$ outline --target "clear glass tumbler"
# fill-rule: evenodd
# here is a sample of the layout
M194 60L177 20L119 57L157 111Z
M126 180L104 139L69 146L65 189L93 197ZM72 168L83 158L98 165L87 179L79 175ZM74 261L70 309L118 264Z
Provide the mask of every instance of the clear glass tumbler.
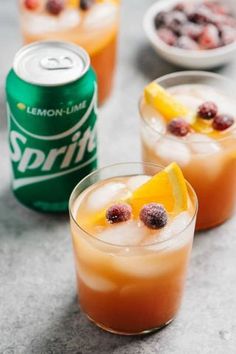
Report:
M147 245L129 246L122 246L98 239L81 227L82 220L77 216L78 207L86 198L86 192L91 186L96 188L97 183L105 184L117 178L124 177L146 175L152 175L163 169L159 166L151 164L133 163L112 165L94 172L83 179L75 188L72 193L69 205L72 236L77 277L78 295L81 307L89 319L101 328L114 333L129 335L147 333L160 328L171 322L179 309L183 293L185 280L194 232L197 208L197 198L192 188L188 183L188 190L192 208L187 224L176 223L167 238ZM125 225L122 232L126 232Z
M102 103L109 95L111 90L116 63L117 40L119 24L120 0L20 0L20 19L24 42L26 44L36 41L45 40L59 40L72 42L81 46L89 53L91 59L91 63L97 74L99 91L99 103Z
M151 117L159 114L146 106L144 98L142 97L139 105L141 120L141 132L142 154L143 161L157 163L165 166L174 161L178 163L182 170L186 179L191 183L197 195L199 203L199 208L196 227L198 229L207 229L222 223L230 217L231 217L234 211L236 198L236 130L234 129L219 139L211 139L207 135L191 133L192 139L172 136L166 131L162 132L162 127L157 124L157 120ZM163 88L168 89L178 86L191 84L206 85L223 94L233 105L226 105L224 113L232 114L236 119L235 87L233 82L219 75L212 73L194 71L196 72L180 72L164 76L156 80ZM185 99L187 104L188 98L186 95ZM151 123L155 122L155 126Z

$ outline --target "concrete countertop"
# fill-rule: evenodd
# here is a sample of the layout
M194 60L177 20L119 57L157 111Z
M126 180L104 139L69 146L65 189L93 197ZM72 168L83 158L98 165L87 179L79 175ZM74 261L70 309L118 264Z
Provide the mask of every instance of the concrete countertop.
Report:
M0 166L0 354L7 354L155 354L232 354L236 352L236 216L222 226L207 232L196 234L183 305L175 321L162 331L143 337L122 337L106 333L89 323L76 303L75 276L68 222L68 217L42 215L26 209L15 200L10 191L10 172L6 128L4 100L4 79L11 65L14 54L21 44L21 40L17 20L17 11L16 0L0 1L0 28L1 52L0 57L1 113L0 136L1 149ZM158 76L171 72L177 69L158 58L146 42L141 25L142 16L147 6L154 1L148 0L123 0L119 61L115 87L111 98L100 111L99 130L100 165L123 161L140 160L137 103L139 95L145 83ZM218 71L231 78L236 78L236 61L225 67Z

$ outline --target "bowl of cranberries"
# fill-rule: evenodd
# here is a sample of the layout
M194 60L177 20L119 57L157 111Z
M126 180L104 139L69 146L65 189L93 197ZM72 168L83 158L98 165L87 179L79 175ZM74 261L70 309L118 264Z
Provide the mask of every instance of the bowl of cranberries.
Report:
M161 57L174 64L181 67L199 69L204 69L216 67L225 64L231 60L236 56L236 0L159 0L150 7L145 14L143 24L145 32L152 46Z

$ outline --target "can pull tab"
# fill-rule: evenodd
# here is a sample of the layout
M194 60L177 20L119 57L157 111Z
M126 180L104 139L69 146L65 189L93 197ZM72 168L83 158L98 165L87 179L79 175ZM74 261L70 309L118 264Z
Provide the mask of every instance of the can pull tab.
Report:
M40 62L40 64L43 69L50 70L54 70L69 69L73 67L73 60L68 56L62 56L58 58L54 57L44 57Z

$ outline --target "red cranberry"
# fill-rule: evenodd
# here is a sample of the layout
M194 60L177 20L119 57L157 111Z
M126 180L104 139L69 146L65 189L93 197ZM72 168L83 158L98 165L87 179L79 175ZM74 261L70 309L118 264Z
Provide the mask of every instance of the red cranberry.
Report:
M178 24L180 25L186 22L187 20L187 18L185 14L180 11L173 11L168 14L169 19L168 17L167 22L171 22L169 23L175 22L173 23Z
M198 50L199 48L198 44L192 39L190 37L186 36L180 36L177 41L176 43L176 47L178 47L182 49L191 50Z
M171 11L173 12L169 12L166 17L166 26L170 29L177 34L179 34L181 31L181 26L187 22L187 17L183 12L177 11Z
M56 16L57 15L58 15L63 11L64 7L64 0L48 0L46 4L46 8L49 13Z
M215 130L222 131L227 129L233 125L235 121L234 117L230 115L226 114L220 114L215 117L212 123L212 125Z
M185 10L185 4L183 3L179 3L174 6L174 10L184 12Z
M159 229L164 227L167 223L168 217L167 218L167 213L165 209L162 205L155 203L151 203L144 205L141 210L139 215L141 220L148 228L153 229Z
M221 26L220 29L220 33L222 44L223 45L227 45L236 41L236 30L231 27L227 26Z
M162 11L158 13L157 13L155 17L154 18L154 24L156 29L158 29L166 24L166 22L167 12L163 11Z
M130 205L126 204L116 204L109 207L106 212L106 219L107 219L109 223L117 223L127 221L131 218L132 210Z
M228 16L226 18L226 16L222 18L220 19L222 19L221 24L226 25L235 29L236 27L236 19L232 17Z
M203 4L207 7L213 12L217 14L224 15L229 14L229 9L225 6L224 5L219 3L220 2L211 1L207 1Z
M33 10L32 11L37 9L39 5L39 1L37 0L25 0L24 2L24 6L29 10Z
M209 24L205 26L202 33L199 38L199 44L202 49L212 49L216 48L220 46L220 39L218 30L216 26L212 24Z
M201 25L189 22L182 26L181 33L183 36L187 36L191 38L192 39L197 40L199 38L203 31L203 26Z
M199 24L205 24L211 22L211 18L212 14L210 10L204 7L199 7L201 8L198 8L188 14L188 19L192 22Z
M218 109L217 105L213 102L209 101L206 101L198 107L198 114L201 118L205 119L209 119L208 120L213 118L217 115Z
M177 118L175 119L174 119L169 123L167 127L168 131L174 135L179 136L186 136L190 131L190 127L187 121L182 118Z
M175 45L177 38L175 34L170 29L166 28L160 28L157 32L158 35L162 41L163 41L167 44L172 46Z
M80 9L84 11L86 11L90 9L94 3L94 0L80 0Z

